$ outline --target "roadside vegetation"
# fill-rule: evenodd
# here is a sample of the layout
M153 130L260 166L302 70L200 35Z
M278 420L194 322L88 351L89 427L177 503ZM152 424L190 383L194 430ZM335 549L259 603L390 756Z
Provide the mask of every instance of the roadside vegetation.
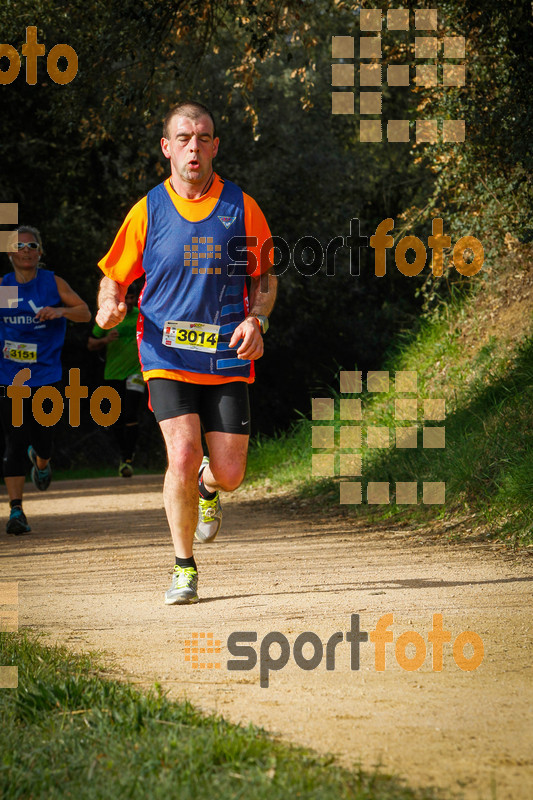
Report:
M363 394L342 395L344 399L362 397L363 421L343 422L343 425L362 425L362 475L331 479L312 477L311 453L335 453L338 475L340 431L338 386L316 392L314 396L335 398L335 448L312 449L312 426L331 425L331 422L313 422L305 416L288 432L272 438L257 437L250 452L249 479L257 485L266 480L269 486L290 488L304 499L317 496L324 502L357 514L365 513L422 523L435 518L442 520L442 530L455 537L474 534L524 546L533 546L533 394L532 275L527 253L508 255L498 272L498 278L466 287L456 286L449 297L420 319L414 330L399 335L380 369L390 372L389 391L374 394L367 391L363 380ZM391 483L390 505L339 506L339 481L347 479ZM417 423L395 419L395 399L417 398L417 392L395 393L394 375L398 371L416 372L418 380ZM421 481L446 482L446 501L444 505L422 505ZM418 446L414 449L396 449L394 428L418 424ZM418 481L418 505L399 505L394 490L395 482ZM445 419L423 422L423 399L445 399ZM423 448L422 426L445 428L445 448ZM365 445L368 427L389 427L390 447L370 448Z
M0 664L19 666L19 690L0 690L0 714L3 742L0 763L0 795L4 800L75 797L80 800L134 798L201 800L215 797L219 800L252 797L256 800L286 800L287 796L312 800L436 800L444 795L428 790L411 790L397 779L380 773L370 774L342 769L330 758L280 743L259 727L233 725L218 716L204 715L187 702L172 702L164 696L157 684L151 692L141 693L132 686L103 676L101 665L94 655L76 655L61 647L46 647L22 634L0 634Z

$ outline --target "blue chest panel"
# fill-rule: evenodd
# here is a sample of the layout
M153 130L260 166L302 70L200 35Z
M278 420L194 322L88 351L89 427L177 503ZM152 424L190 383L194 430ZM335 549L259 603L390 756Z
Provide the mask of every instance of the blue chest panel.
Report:
M0 363L0 384L10 384L18 371L25 367L31 368L31 378L25 383L30 386L40 386L52 384L60 380L62 375L61 352L64 342L66 327L66 318L43 321L37 320L35 316L38 310L45 306L61 306L61 301L53 271L38 269L36 276L33 280L22 284L17 282L14 272L8 273L2 280L1 286L17 287L18 302L15 308L0 308L0 332L2 352ZM35 353L35 357L27 360L20 357L20 348L13 347L16 343L28 345L28 350Z
M200 222L189 222L178 213L164 185L160 184L147 194L148 227L143 262L146 280L140 303L141 318L139 351L143 370L172 369L231 377L248 377L250 373L250 362L237 359L235 349L230 350L228 344L235 329L245 317L247 300L245 276L232 274L233 263L228 256L228 244L232 237L245 235L243 192L233 183L225 181L221 196L212 213ZM196 322L220 326L217 351L209 353L175 348L163 344L162 335L167 321Z

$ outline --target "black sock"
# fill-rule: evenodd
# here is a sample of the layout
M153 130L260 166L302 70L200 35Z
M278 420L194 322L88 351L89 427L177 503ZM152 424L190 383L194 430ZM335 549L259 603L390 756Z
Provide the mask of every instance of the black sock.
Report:
M210 500L214 499L216 495L216 491L214 492L210 492L206 489L205 484L203 478L203 474L204 470L202 470L198 482L200 495L203 499Z
M194 556L187 558L182 558L175 556L175 564L183 568L188 567L193 567L197 572L197 568Z
M22 499L15 499L10 501L10 508L12 509L16 507L20 507L22 510Z

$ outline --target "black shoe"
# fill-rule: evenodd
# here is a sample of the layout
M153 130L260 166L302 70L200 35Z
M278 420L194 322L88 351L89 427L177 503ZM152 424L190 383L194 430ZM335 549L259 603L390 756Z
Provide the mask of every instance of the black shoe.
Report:
M19 535L30 532L31 528L27 521L26 517L21 507L15 507L11 509L9 520L6 525L6 533L8 534Z
M46 490L49 486L51 482L51 473L52 475L51 467L49 463L42 470L37 467L37 457L34 448L30 445L27 452L29 458L33 465L31 472L31 478L36 488L42 491Z

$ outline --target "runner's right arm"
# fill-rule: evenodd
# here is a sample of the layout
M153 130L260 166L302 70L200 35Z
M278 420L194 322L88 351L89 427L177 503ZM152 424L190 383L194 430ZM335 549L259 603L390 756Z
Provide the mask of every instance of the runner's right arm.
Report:
M124 301L127 287L131 282L143 274L142 261L143 250L146 238L147 214L146 196L130 210L117 234L109 251L99 263L100 268L105 275L100 284L98 299L99 309L96 316L96 323L103 329L109 329L120 323L126 315L127 307Z
M98 311L96 317L96 323L103 329L113 328L123 320L127 312L127 307L124 301L127 287L105 276L104 276L100 284L100 288L98 298Z

